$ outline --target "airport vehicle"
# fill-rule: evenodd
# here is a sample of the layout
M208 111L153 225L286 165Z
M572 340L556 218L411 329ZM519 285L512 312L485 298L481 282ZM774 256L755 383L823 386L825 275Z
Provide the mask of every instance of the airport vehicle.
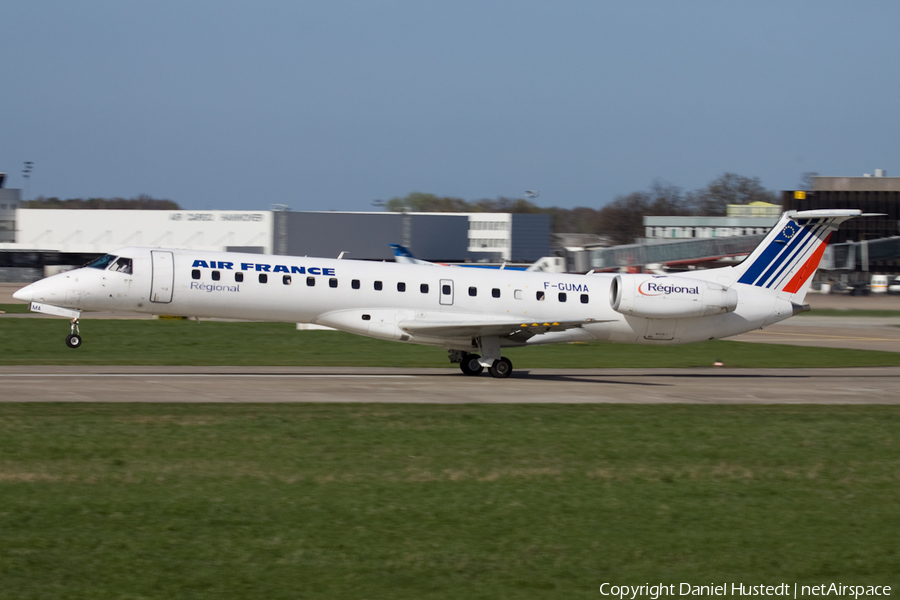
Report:
M891 282L888 286L887 290L889 294L900 294L900 276L896 276Z
M68 346L80 347L79 317L82 311L134 311L155 314L314 323L369 337L443 347L466 375L478 375L486 368L497 379L510 376L513 364L502 355L501 348L563 342L592 341L667 345L722 338L764 327L809 309L802 304L831 234L845 220L862 215L860 210L818 210L786 213L756 249L740 265L668 275L640 274L563 274L492 269L451 269L427 265L134 247L120 248L84 267L40 280L14 293L15 298L31 303L31 310L71 318Z
M889 283L889 279L888 275L877 274L871 276L870 287L872 293L883 293L887 292Z

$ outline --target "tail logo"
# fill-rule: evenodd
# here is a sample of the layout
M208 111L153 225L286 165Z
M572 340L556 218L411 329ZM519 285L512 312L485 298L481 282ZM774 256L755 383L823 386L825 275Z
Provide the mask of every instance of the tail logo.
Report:
M789 221L778 234L762 251L744 273L738 282L770 289L782 289L788 292L799 288L798 281L805 281L815 270L821 258L829 231L827 219L810 219L799 222Z
M800 228L793 222L791 221L786 224L781 233L785 240L790 240L797 232Z

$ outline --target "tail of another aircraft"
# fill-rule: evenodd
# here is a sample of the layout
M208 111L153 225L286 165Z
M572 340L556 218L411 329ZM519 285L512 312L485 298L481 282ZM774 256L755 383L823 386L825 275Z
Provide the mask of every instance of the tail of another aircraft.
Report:
M434 264L427 261L421 260L414 257L409 249L404 246L397 244L390 244L390 246L394 252L395 258L395 262L402 264L417 264L421 265L428 264Z
M842 222L858 216L864 216L860 210L812 210L785 212L778 223L769 233L760 245L740 264L735 267L737 283L758 287L798 304L803 301L832 234Z

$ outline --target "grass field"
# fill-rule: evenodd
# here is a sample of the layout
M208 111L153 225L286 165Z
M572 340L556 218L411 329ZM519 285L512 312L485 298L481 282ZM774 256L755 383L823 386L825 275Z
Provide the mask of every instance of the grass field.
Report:
M0 599L339 598L598 598L601 583L845 583L900 586L898 410L887 406L361 405L113 405L0 403ZM61 319L1 319L0 364L83 364L451 366L440 349L386 342L335 332L297 332L291 324L83 320L84 347L74 351L64 346L67 323ZM515 367L706 367L717 359L736 367L810 367L899 365L900 354L719 341L672 347L584 344L508 350Z
M749 584L790 582L898 585L900 577L898 411L891 407L660 406L170 405L0 405L0 598L485 598L597 598L600 583L742 582Z
M64 319L11 319L0 319L0 364L121 365L224 365L452 367L443 349L376 340L339 332L313 331L297 332L292 324L204 322L156 320L87 320L82 322L83 346L76 350L68 349L63 342L69 326ZM709 366L717 360L733 367L781 367L900 366L900 353L822 348L807 348L726 341L714 341L668 347L604 344L567 344L503 350L517 368L654 367L686 367Z

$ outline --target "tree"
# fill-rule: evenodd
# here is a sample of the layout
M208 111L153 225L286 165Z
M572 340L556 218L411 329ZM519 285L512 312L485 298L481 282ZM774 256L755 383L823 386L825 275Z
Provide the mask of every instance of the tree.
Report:
M643 218L648 212L650 201L649 195L643 192L633 192L625 196L619 196L612 202L600 210L598 215L599 229L597 233L607 236L612 243L617 245L634 243L635 238L642 236L644 231Z
M800 190L810 191L813 190L813 178L818 177L820 173L811 171L809 172L804 172L801 176L798 188Z
M708 216L726 216L728 204L746 204L759 201L771 203L778 203L778 199L775 193L763 188L758 178L748 178L732 173L726 173L702 189L698 190L690 195L689 203L693 208L692 212L697 215Z
M108 209L131 210L180 210L179 205L171 200L163 199L155 199L147 195L140 195L136 198L129 199L119 198L105 198L71 199L61 200L56 197L47 198L42 196L30 201L22 202L23 208L42 209Z
M644 216L725 216L728 204L745 204L757 201L778 203L776 194L763 188L758 178L748 178L732 173L725 173L705 187L685 194L679 187L660 179L654 180L647 190L618 196L610 203L599 209L580 207L569 209L556 207L542 208L527 200L501 197L470 202L457 198L414 192L402 198L393 198L383 205L390 211L440 212L490 212L548 214L552 217L553 233L589 233L607 236L614 244L629 244L644 236Z
M393 212L471 212L467 202L463 199L451 197L439 197L433 194L417 192L413 192L404 197L394 197L387 201L384 206L386 210Z

